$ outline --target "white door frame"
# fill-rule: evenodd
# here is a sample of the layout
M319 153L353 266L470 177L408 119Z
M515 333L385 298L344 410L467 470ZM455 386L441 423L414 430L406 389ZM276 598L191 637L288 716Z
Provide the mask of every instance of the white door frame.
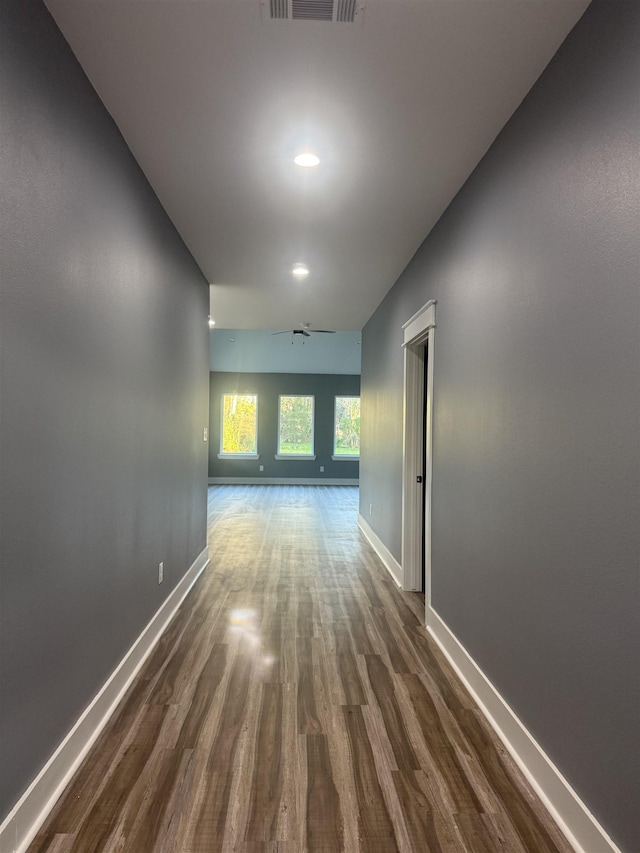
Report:
M408 590L420 590L422 569L422 533L424 528L425 570L425 601L427 612L431 602L431 516L432 482L433 382L435 339L436 300L430 300L403 325L404 371L403 429L402 565L403 573L403 589ZM426 455L426 476L423 506L423 490L417 482L417 476L422 474L425 451ZM427 344L426 423L423 430L423 419L425 411L425 369L424 348Z

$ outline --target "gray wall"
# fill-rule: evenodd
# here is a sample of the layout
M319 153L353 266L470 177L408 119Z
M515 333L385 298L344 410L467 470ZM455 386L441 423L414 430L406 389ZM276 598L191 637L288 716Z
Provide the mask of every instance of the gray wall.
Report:
M402 324L430 298L437 298L433 472L433 605L619 845L630 852L640 850L638 811L639 615L639 311L640 307L639 210L639 3L595 0L367 325L363 333L361 507L375 504L371 525L396 558L400 558L402 425Z
M209 477L233 477L353 479L358 477L359 461L332 461L334 418L334 399L335 395L356 396L360 395L360 377L345 375L211 372L210 377L210 420ZM259 460L221 460L217 458L220 448L221 406L222 394L232 392L258 394L258 446ZM278 398L280 394L315 396L315 460L276 460L278 433ZM260 464L264 465L264 472L259 471ZM325 467L324 473L320 473L320 465Z
M44 6L35 0L4 0L0 8L0 232L2 408L0 494L0 821L15 803L176 583L206 544L206 448L201 435L208 416L208 287ZM165 562L165 583L157 585L158 561Z
M361 365L361 331L337 331L332 334L313 333L308 337L286 333L275 333L271 330L213 328L210 332L210 370L219 372L334 374L360 375Z

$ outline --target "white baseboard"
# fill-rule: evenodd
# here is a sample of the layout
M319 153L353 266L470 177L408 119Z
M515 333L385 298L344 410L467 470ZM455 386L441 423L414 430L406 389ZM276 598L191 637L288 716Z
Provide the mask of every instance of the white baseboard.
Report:
M358 526L363 534L378 556L398 586L402 589L403 577L403 572L401 566L372 529L363 516L359 513L358 518Z
M209 477L208 480L209 485L297 485L342 486L359 486L359 479L355 478L303 478L281 477L276 478L262 477Z
M125 693L196 580L209 563L208 548L205 548L164 602L35 779L0 826L0 853L23 853L30 843L115 710Z
M427 615L427 629L478 704L482 712L577 853L622 853L600 825L560 772L441 618L433 609L429 607Z

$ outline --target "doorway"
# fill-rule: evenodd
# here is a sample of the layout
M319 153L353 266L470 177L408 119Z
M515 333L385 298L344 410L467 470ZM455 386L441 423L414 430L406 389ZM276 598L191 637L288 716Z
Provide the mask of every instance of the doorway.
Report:
M421 514L424 519L424 509L427 505L425 498L425 493L427 477L427 460L431 452L427 447L427 431L428 415L427 408L429 399L428 388L428 364L429 358L428 345L428 341L424 344L423 351L423 361L424 365L423 374L423 396L424 394L422 413L422 433L421 442L424 449L423 455L421 475L422 484L422 502L423 510ZM422 542L422 569L421 573L419 591L424 592L426 585L426 538L423 531L421 538Z
M425 623L430 604L431 554L432 449L433 417L433 371L435 348L435 313L436 301L432 300L426 304L403 325L404 371L404 408L402 546L403 588L408 591L423 591L425 595Z

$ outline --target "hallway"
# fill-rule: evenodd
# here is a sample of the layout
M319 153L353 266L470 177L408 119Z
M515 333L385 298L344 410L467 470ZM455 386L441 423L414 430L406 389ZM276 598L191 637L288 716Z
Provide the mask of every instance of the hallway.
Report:
M135 682L125 700L30 848L30 853L84 853L104 851L199 853L218 851L297 853L304 851L394 851L543 853L570 849L421 627L420 597L400 592L357 529L357 487L218 486L209 488L208 532L211 561Z

